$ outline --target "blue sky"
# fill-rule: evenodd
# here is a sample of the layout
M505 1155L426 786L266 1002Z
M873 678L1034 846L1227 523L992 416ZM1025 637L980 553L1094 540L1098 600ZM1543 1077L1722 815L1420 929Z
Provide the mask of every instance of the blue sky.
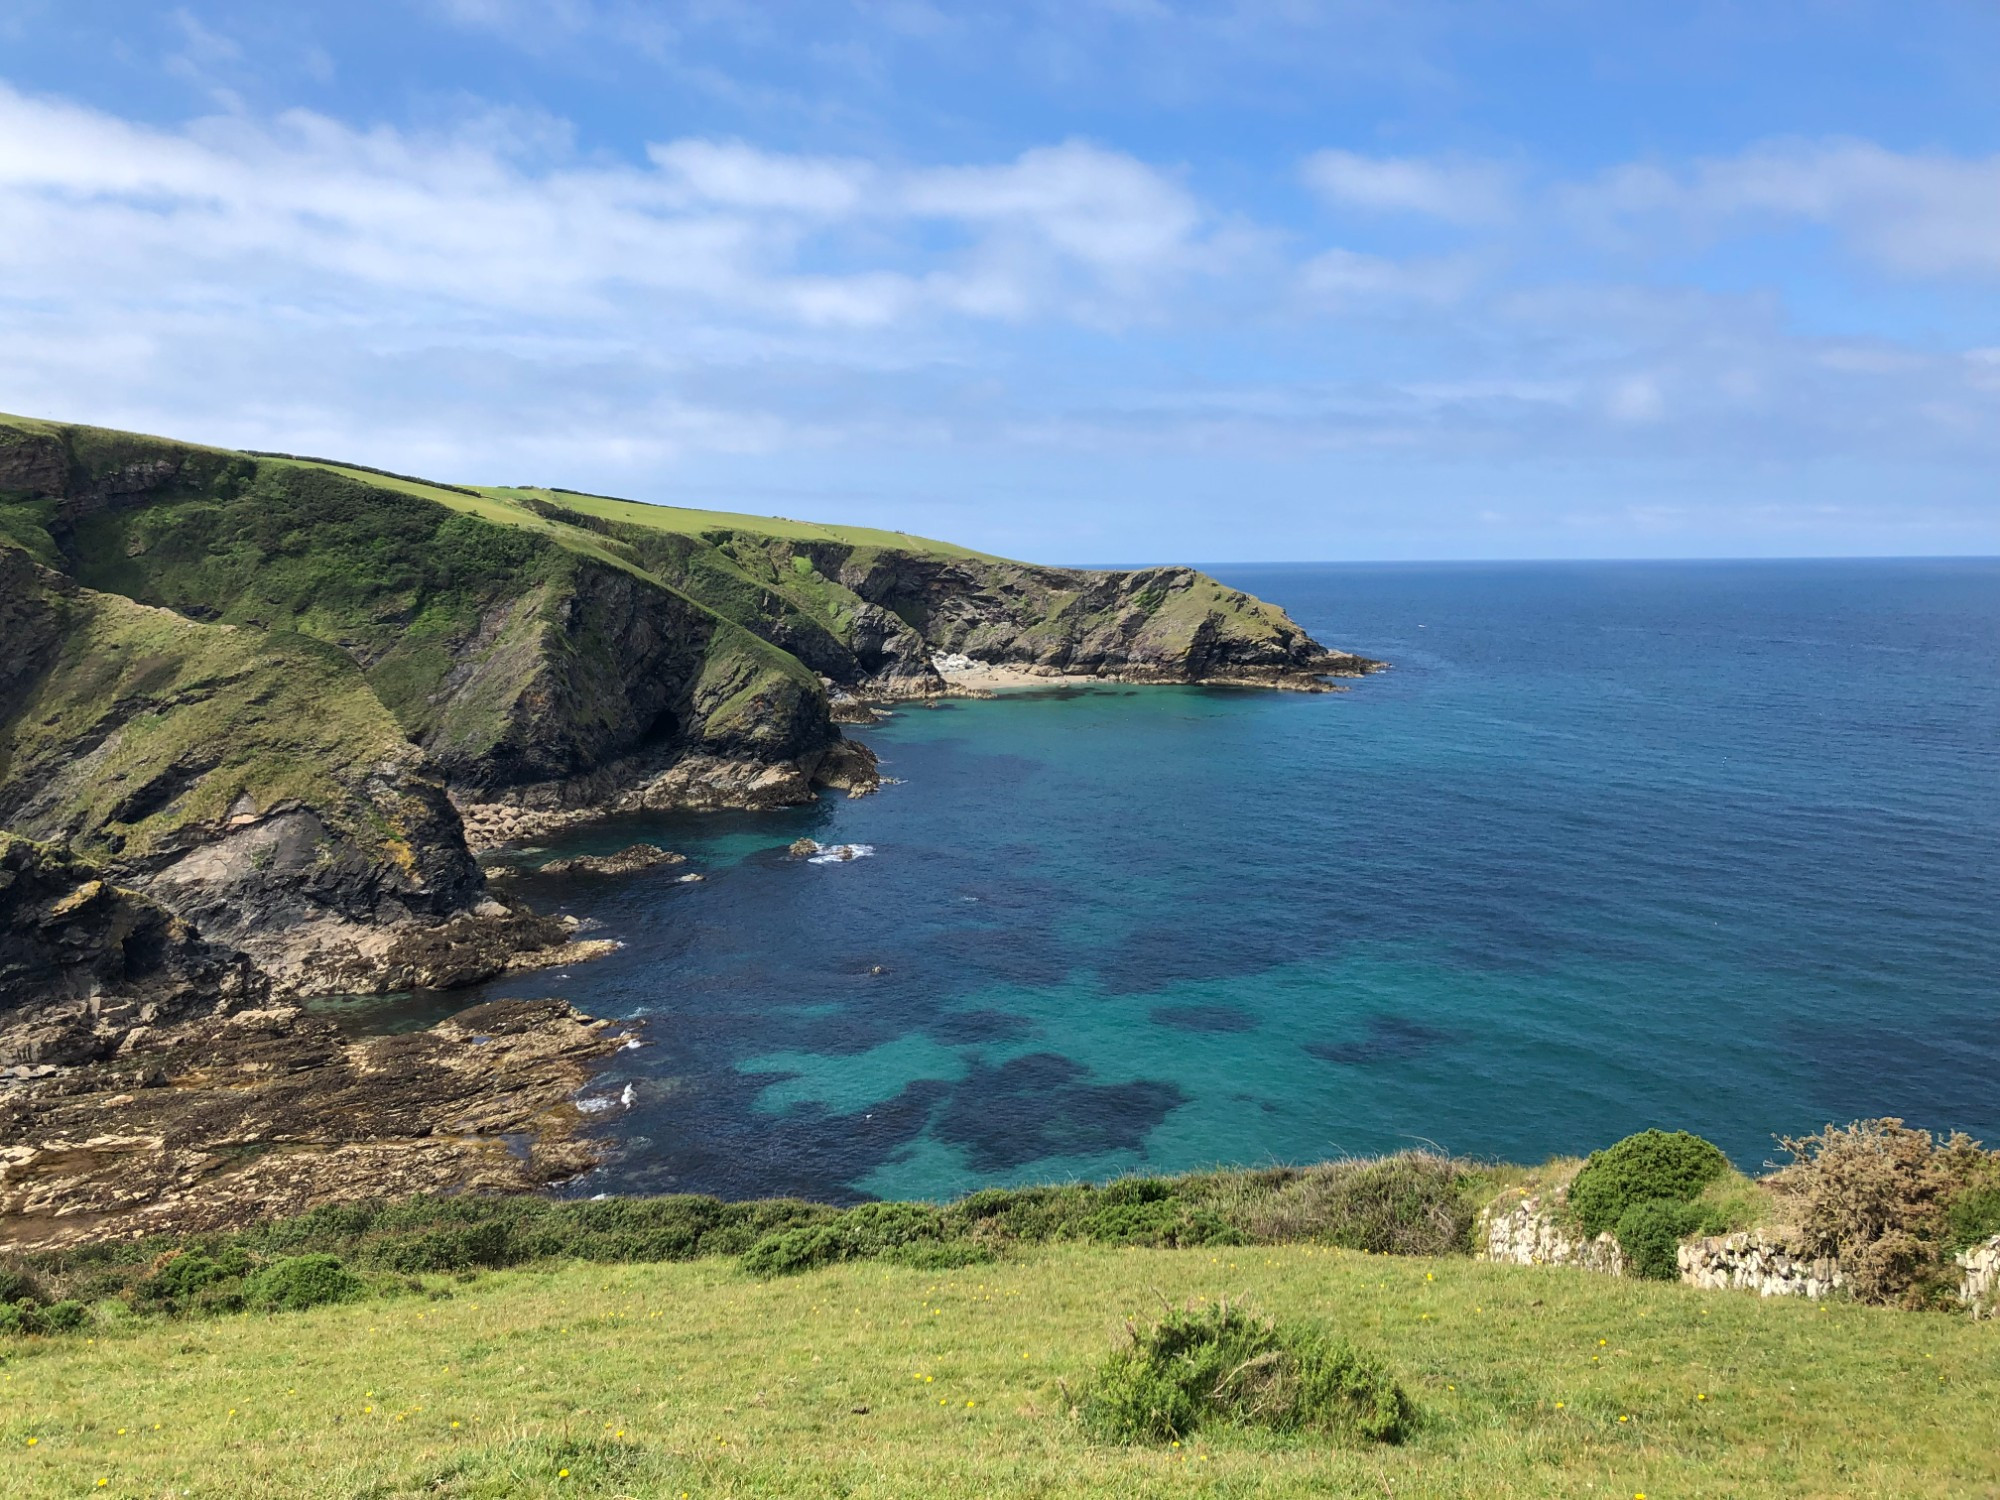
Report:
M649 499L888 525L1052 561L2000 553L2000 7L1979 3L1314 0L1021 0L1015 4L577 0L134 4L100 0L0 1L0 408L489 482L562 484Z

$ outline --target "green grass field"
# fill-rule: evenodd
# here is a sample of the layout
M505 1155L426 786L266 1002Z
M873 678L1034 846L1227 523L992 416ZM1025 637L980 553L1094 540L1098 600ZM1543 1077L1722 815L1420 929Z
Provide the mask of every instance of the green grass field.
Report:
M89 1334L0 1341L0 1492L10 1496L1073 1496L2000 1496L2000 1324L1842 1304L1816 1305L1551 1270L1303 1247L1177 1250L1048 1245L995 1264L947 1274L862 1262L761 1282L727 1258L661 1265L557 1265L427 1282L432 1291L290 1314L119 1321L115 1304ZM1402 1447L1350 1447L1229 1430L1202 1433L1181 1448L1093 1446L1070 1420L1068 1399L1110 1349L1125 1317L1221 1295L1282 1318L1319 1320L1385 1356L1421 1411L1417 1436Z

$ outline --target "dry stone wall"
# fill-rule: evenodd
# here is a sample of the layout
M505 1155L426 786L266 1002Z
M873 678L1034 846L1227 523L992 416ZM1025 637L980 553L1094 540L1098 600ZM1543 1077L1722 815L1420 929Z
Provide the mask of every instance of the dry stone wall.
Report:
M1626 1259L1614 1236L1605 1232L1590 1240L1569 1233L1558 1223L1553 1213L1544 1211L1541 1198L1530 1196L1504 1211L1496 1203L1485 1215L1485 1259L1502 1263L1528 1265L1573 1265L1614 1275L1625 1275Z
M1976 1317L2000 1318L2000 1235L1996 1235L1982 1245L1961 1253L1957 1258L1962 1271L1960 1297Z
M1798 1255L1789 1244L1758 1231L1695 1240L1681 1245L1677 1253L1680 1281L1706 1289L1754 1289L1760 1296L1800 1295L1813 1299L1823 1298L1844 1287L1847 1281L1835 1258Z
M1692 1240L1678 1249L1679 1280L1705 1290L1749 1289L1763 1296L1801 1296L1816 1300L1844 1291L1848 1281L1836 1258L1804 1255L1784 1239L1761 1230ZM1557 1219L1562 1193L1555 1192L1555 1207L1545 1208L1541 1197L1526 1196L1516 1203L1491 1205L1482 1216L1483 1259L1500 1263L1526 1265L1572 1265L1612 1275L1626 1275L1627 1261L1613 1234L1606 1233L1588 1240L1567 1230ZM2000 1234L1956 1257L1961 1271L1959 1298L1975 1317L2000 1318Z

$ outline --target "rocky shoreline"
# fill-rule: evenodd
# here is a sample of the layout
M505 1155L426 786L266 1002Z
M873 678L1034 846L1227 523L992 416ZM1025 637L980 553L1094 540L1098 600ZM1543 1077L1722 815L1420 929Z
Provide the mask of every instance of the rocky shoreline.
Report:
M326 1020L292 1006L223 1007L196 1019L136 1029L113 1056L68 1067L16 1065L0 1085L0 1250L25 1251L233 1227L326 1204L419 1194L514 1193L548 1187L594 1166L601 1148L580 1133L586 1117L575 1101L599 1061L631 1040L629 1030L585 1017L560 1000L492 1002L467 1009L423 1032L352 1040Z
M867 528L796 528L557 491L433 484L321 460L232 451L33 418L0 417L0 1244L200 1226L362 1194L536 1187L588 1164L572 1105L605 1032L557 1002L407 1038L345 1041L299 1004L313 996L457 988L600 956L618 945L514 899L485 853L625 813L800 807L828 790L866 797L882 784L872 750L841 733L890 705L1018 688L1107 683L1223 684L1318 692L1380 664L1320 645L1282 611L1187 567L1087 570L1042 567ZM635 870L656 861L630 849L577 872ZM820 862L863 857L865 845L802 855Z

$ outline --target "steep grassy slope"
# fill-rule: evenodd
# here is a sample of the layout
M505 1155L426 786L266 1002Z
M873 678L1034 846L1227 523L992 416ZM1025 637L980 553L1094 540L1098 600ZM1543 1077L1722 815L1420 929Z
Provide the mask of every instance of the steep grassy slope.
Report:
M0 1433L9 1493L274 1497L760 1496L1678 1496L1967 1496L2000 1490L1991 1416L2000 1398L2000 1325L1624 1281L1567 1270L1371 1256L1307 1245L1231 1250L1048 1248L1002 1264L947 1274L866 1263L760 1283L723 1260L656 1266L557 1266L428 1283L431 1293L288 1314L98 1326L92 1336L0 1341ZM1221 1430L1175 1446L1093 1446L1069 1420L1067 1407L1129 1317L1151 1317L1162 1303L1226 1296L1282 1318L1318 1321L1382 1354L1417 1403L1419 1428L1405 1445L1363 1447Z
M79 586L0 545L0 653L13 669L0 687L0 824L40 840L58 840L197 923L205 935L242 946L275 972L290 973L304 961L343 964L395 921L440 918L477 900L480 885L443 786L342 652L302 635L207 623Z
M61 497L13 508L17 536L39 519L45 545L27 536L36 555L58 554L81 583L203 619L313 636L350 654L408 735L431 752L455 783L485 787L575 777L621 754L690 742L712 752L796 756L822 748L829 738L821 686L800 665L609 552L590 533L550 527L523 512L494 525L494 507L455 490L281 460L215 459L202 451L161 444L143 490L125 489L105 500L95 434L68 428L69 468ZM765 710L753 723L740 711L747 694Z

